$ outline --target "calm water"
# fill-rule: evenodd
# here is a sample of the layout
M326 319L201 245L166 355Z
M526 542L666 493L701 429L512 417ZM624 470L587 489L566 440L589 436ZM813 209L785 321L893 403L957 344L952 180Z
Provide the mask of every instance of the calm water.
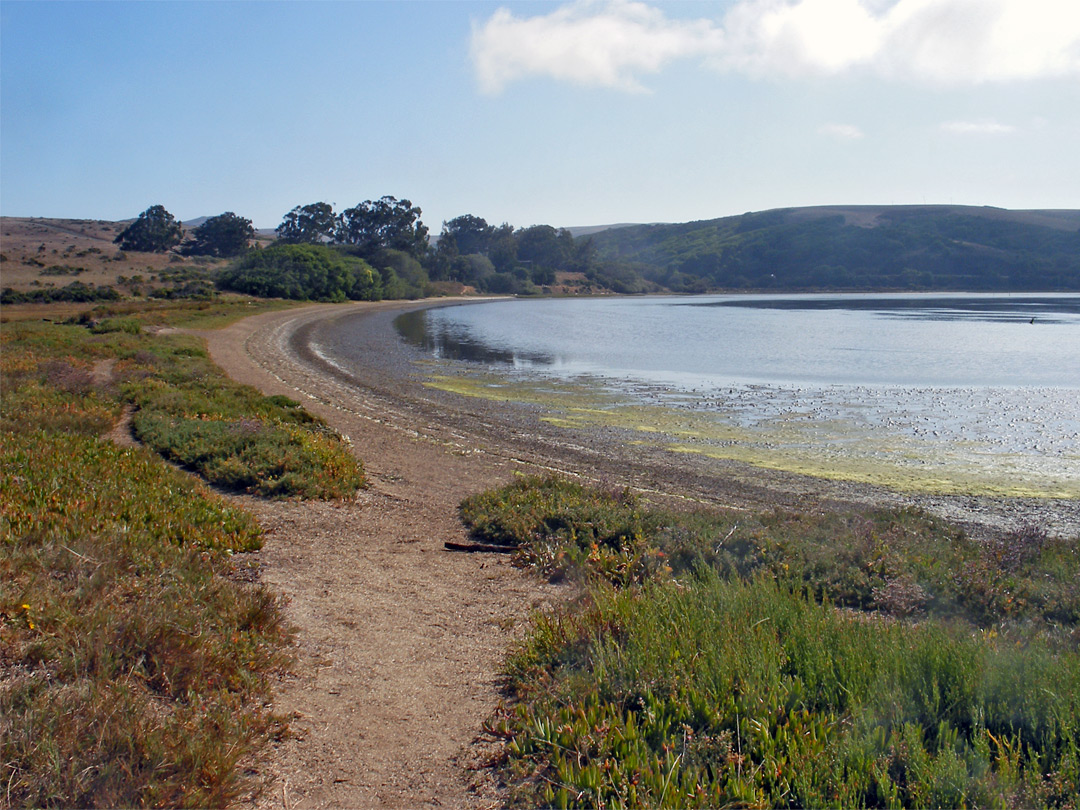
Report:
M704 414L713 428L733 426L756 433L746 440L780 451L832 456L849 466L881 458L937 471L949 467L1038 490L1080 489L1080 296L1074 295L828 295L519 300L430 309L401 316L396 324L403 337L439 358L458 360L514 375L590 381L638 403ZM694 435L709 437L698 425Z
M586 374L640 379L698 388L733 382L880 384L952 386L1060 386L1080 388L1080 296L978 296L932 295L848 296L805 295L778 297L762 296L514 301L427 310L400 318L399 329L408 339L442 357L537 368L565 375Z

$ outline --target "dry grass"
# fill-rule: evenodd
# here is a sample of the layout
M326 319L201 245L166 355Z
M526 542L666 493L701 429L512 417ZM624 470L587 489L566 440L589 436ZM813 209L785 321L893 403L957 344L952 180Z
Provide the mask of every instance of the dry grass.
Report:
M149 335L138 327L170 319L176 323L226 318L251 311L241 302L100 311L85 325L24 321L5 323L0 334L0 695L0 806L223 806L254 789L241 765L285 727L268 707L270 677L290 662L291 642L280 599L268 589L233 577L233 553L258 548L262 535L255 521L193 476L173 468L146 447L120 448L99 437L117 420L124 403L150 387L190 406L208 404L196 395L201 380L229 410L229 418L261 424L285 420L287 432L315 428L314 441L333 442L331 433L292 403L268 399L221 378L193 337Z

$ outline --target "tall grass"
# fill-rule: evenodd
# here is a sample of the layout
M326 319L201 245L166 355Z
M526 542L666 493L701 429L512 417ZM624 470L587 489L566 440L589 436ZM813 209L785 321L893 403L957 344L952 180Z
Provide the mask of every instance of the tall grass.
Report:
M1075 807L1080 785L1080 657L1072 591L1077 579L1077 546L1030 530L981 544L920 513L872 511L854 514L672 514L649 509L625 493L610 493L550 479L527 479L465 501L462 514L480 537L519 547L518 561L558 575L571 574L591 585L581 602L535 619L533 629L506 662L509 703L491 722L490 731L506 739L505 764L518 802L527 806L634 807ZM974 584L973 567L986 573Z

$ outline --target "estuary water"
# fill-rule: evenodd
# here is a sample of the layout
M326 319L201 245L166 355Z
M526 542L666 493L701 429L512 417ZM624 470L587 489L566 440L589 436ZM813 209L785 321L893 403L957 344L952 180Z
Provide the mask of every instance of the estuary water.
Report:
M586 299L509 300L422 310L402 315L395 324L403 337L430 357L488 375L486 385L545 387L556 424L598 423L628 428L677 452L692 452L818 474L924 490L1066 497L1080 497L1080 296L1073 294L950 294L755 295ZM573 386L576 398L557 397L561 386ZM581 403L582 390L595 392L596 402Z

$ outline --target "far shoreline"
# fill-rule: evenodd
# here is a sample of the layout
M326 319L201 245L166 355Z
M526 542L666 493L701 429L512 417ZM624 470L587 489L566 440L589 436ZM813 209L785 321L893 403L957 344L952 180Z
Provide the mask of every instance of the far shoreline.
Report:
M434 299L341 305L317 305L247 319L273 322L271 327L254 324L244 346L268 372L281 361L302 369L307 380L302 393L317 400L331 400L428 441L459 446L459 451L510 459L595 482L628 486L654 498L744 509L843 508L847 506L916 506L954 521L976 534L994 534L1034 524L1062 536L1080 536L1080 500L913 493L861 483L826 479L759 467L741 461L696 458L629 444L625 432L602 428L570 428L541 421L536 404L483 400L429 387L417 366L418 351L406 346L393 327L393 319L402 312L441 306L479 304L505 297L476 299ZM356 328L348 354L367 361L344 368L319 347L333 335L333 326L346 319Z

